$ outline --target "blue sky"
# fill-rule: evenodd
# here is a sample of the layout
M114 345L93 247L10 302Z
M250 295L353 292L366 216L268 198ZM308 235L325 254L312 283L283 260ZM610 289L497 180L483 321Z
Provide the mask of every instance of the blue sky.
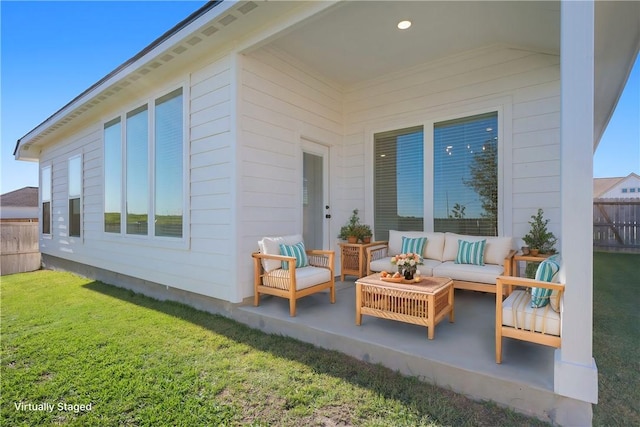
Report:
M2 1L0 5L1 25L0 87L1 99L1 172L0 193L38 184L37 163L17 162L12 155L16 141L79 94L134 55L202 5L206 1L75 1L61 2L39 1ZM617 108L594 157L594 177L625 176L632 172L640 174L640 60L638 60Z
M38 164L14 160L13 155L16 141L38 125L78 95L140 51L175 25L202 6L207 1L74 1L58 2L48 1L0 1L1 52L0 74L1 112L1 194L26 186L38 186Z

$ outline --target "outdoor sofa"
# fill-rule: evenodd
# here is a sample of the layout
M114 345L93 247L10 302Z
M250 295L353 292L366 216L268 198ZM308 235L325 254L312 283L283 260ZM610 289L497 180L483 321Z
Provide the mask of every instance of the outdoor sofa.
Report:
M511 276L512 260L516 252L513 248L512 237L474 236L445 232L399 231L389 230L389 240L379 245L367 248L367 274L383 271L392 272L397 271L397 266L391 263L392 256L406 252L407 248L421 242L415 239L426 239L421 254L423 258L423 264L418 266L422 276L450 277L453 281L453 288L496 293L497 276Z

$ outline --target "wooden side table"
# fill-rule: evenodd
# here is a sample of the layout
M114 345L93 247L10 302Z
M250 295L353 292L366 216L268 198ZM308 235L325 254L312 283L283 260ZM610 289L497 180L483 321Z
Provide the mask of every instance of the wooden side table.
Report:
M355 243L339 243L341 251L341 281L344 281L345 275L353 275L359 278L365 276L367 271L366 264L366 257L365 252L366 248L373 246L379 245L383 242L372 242L367 244Z

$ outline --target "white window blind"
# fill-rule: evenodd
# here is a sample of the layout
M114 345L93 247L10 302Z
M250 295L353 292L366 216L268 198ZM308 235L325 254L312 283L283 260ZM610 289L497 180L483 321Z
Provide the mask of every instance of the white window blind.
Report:
M117 118L104 125L104 198L104 231L111 233L121 233L122 194L122 164L121 119Z
M155 236L182 237L183 221L183 107L182 89L180 88L156 100L155 109Z
M455 232L463 234L497 236L498 197L497 166L498 161L497 152L498 137L497 126L497 112L437 123L434 126L434 230Z
M148 110L146 105L128 113L126 117L126 185L127 229L127 234L148 235L148 204L149 196L148 173Z
M388 230L424 230L424 142L422 126L374 134L374 232L376 240L388 240Z
M68 198L69 208L68 212L69 218L69 236L78 237L81 235L81 204L82 182L82 156L76 156L69 159L68 166Z

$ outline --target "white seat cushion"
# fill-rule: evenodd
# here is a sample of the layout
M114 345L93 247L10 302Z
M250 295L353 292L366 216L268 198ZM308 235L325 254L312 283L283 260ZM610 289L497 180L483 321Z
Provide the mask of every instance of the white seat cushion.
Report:
M520 329L531 330L534 328L538 332L550 335L560 336L560 314L553 310L549 305L539 308L532 308L530 303L531 297L527 291L521 290L515 290L511 294L503 303L502 307L503 325Z
M457 280L492 284L496 284L497 277L503 274L504 270L503 265L486 264L483 266L468 264L457 264L453 261L447 261L433 268L433 276L444 277L449 277L455 280Z
M370 270L378 272L382 271L393 272L397 271L397 265L391 263L391 257L387 257L370 262ZM423 264L416 266L422 276L433 276L433 268L441 264L441 262L436 260L428 259L423 259Z
M327 282L331 280L331 271L326 268L311 266L306 266L308 267L296 268L296 290L304 289L318 284ZM272 270L264 276L263 281L264 285L267 286L280 288L282 287L277 284L282 283L282 278L290 279L290 271L279 268L279 269Z

